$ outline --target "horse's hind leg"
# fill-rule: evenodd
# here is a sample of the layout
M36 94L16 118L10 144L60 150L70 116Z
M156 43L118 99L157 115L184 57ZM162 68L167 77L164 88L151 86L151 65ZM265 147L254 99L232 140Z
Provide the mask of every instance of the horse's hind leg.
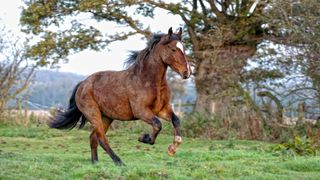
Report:
M102 118L97 118L99 119L91 119L90 122L92 123L93 127L93 133L95 133L97 138L98 142L100 145L106 152L111 158L114 162L114 163L118 165L122 165L123 164L121 160L113 151L110 147L108 142L105 136L105 131L103 123L101 119ZM93 151L93 154L97 152ZM87 119L89 119L88 117Z
M95 130L93 130L90 136L91 155L91 159L93 164L95 164L98 160L98 155L97 151L98 143L98 138L96 133ZM105 118L103 122L104 126L104 132L105 134L108 130L113 120L108 118Z
M84 115L87 119L91 123L93 127L93 131L91 136L92 140L92 144L93 152L92 150L93 157L93 161L97 160L96 146L98 146L94 143L98 142L100 145L106 152L111 158L113 160L115 164L119 165L123 164L121 160L113 151L110 147L107 140L105 136L105 127L103 122L102 119L101 113L97 104L89 93L85 93L81 94L78 94L77 100L78 99L77 105L79 109ZM95 133L96 137L94 135Z
M106 152L111 158L116 165L124 165L124 164L121 160L114 152L110 147L108 142L106 138L105 137L104 133L101 133L101 131L96 131L98 139L98 141L100 145Z

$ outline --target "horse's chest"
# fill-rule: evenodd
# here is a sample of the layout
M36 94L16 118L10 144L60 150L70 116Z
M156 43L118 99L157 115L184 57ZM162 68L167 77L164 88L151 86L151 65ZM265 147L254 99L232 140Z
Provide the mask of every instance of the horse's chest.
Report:
M163 107L168 103L169 103L169 94L167 90L165 89L159 89L161 90L157 90L157 91L154 95L152 105L152 110L155 114L156 113L160 112Z

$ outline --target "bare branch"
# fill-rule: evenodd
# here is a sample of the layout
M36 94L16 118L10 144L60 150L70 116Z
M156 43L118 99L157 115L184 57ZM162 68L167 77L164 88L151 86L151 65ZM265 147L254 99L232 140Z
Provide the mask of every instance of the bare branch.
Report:
M126 24L132 28L132 29L136 31L136 33L130 33L131 35L136 34L138 33L143 35L147 37L150 37L152 33L151 33L150 29L143 29L137 25L141 24L140 23L132 18L128 16L120 14L110 13L107 14L107 13L104 14L95 12L95 11L90 10L89 12L93 14L96 17L108 19L110 16L115 17L120 21L122 20L126 22Z
M199 44L196 32L195 31L195 24L191 23L191 21L186 17L184 12L190 12L189 10L183 7L182 7L178 4L172 4L174 3L167 4L163 2L157 2L150 0L143 0L143 2L146 2L157 7L167 10L172 13L180 16L182 19L186 24L188 28L189 29L187 29L190 36L190 38L194 47L197 47L197 44ZM202 17L205 18L207 17L203 17L203 14Z
M11 99L13 99L27 88L32 79L37 66L35 65L30 66L28 62L24 55L25 51L24 47L20 45L20 41L19 39L8 41L4 41L3 39L10 35L7 31L1 31L0 42L2 42L6 45L1 48L1 54L3 59L0 60L0 117L5 107L7 102Z
M226 17L225 14L224 14L218 9L217 5L220 5L221 7L221 3L215 0L207 0L207 1L209 4L212 12L216 15L217 19L219 22L223 22L224 21Z

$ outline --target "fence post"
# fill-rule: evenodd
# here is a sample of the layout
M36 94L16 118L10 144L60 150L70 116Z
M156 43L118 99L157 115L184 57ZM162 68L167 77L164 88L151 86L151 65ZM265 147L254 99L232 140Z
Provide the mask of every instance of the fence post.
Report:
M298 104L298 122L296 123L301 124L302 124L305 117L305 102L302 102Z
M177 112L181 117L182 113L182 102L181 98L179 99L178 100L178 105Z
M29 120L28 111L29 111L28 106L28 97L29 91L27 91L24 97L24 104L25 114L25 118L24 116L26 124L30 123L29 122Z
M216 111L216 103L215 102L211 102L211 114L215 113Z

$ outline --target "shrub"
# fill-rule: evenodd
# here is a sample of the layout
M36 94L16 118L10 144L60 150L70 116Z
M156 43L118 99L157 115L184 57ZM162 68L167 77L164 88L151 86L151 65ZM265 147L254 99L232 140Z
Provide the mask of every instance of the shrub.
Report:
M199 113L192 113L183 117L181 125L183 135L191 137L211 137L213 132L214 132L215 126L215 120L213 117L209 118Z
M193 137L199 137L213 139L225 139L234 138L235 134L235 132L229 129L223 128L219 128L218 122L216 118L214 116L208 117L196 112L194 112L183 117L181 121L181 127L182 133L184 136Z
M297 134L294 138L289 140L288 142L277 145L274 149L275 152L280 153L283 155L287 155L291 156L298 155L302 156L309 155L317 155L318 152L319 154L320 149L320 145L318 140L310 138L308 138L305 136L302 137L302 138L298 135Z

